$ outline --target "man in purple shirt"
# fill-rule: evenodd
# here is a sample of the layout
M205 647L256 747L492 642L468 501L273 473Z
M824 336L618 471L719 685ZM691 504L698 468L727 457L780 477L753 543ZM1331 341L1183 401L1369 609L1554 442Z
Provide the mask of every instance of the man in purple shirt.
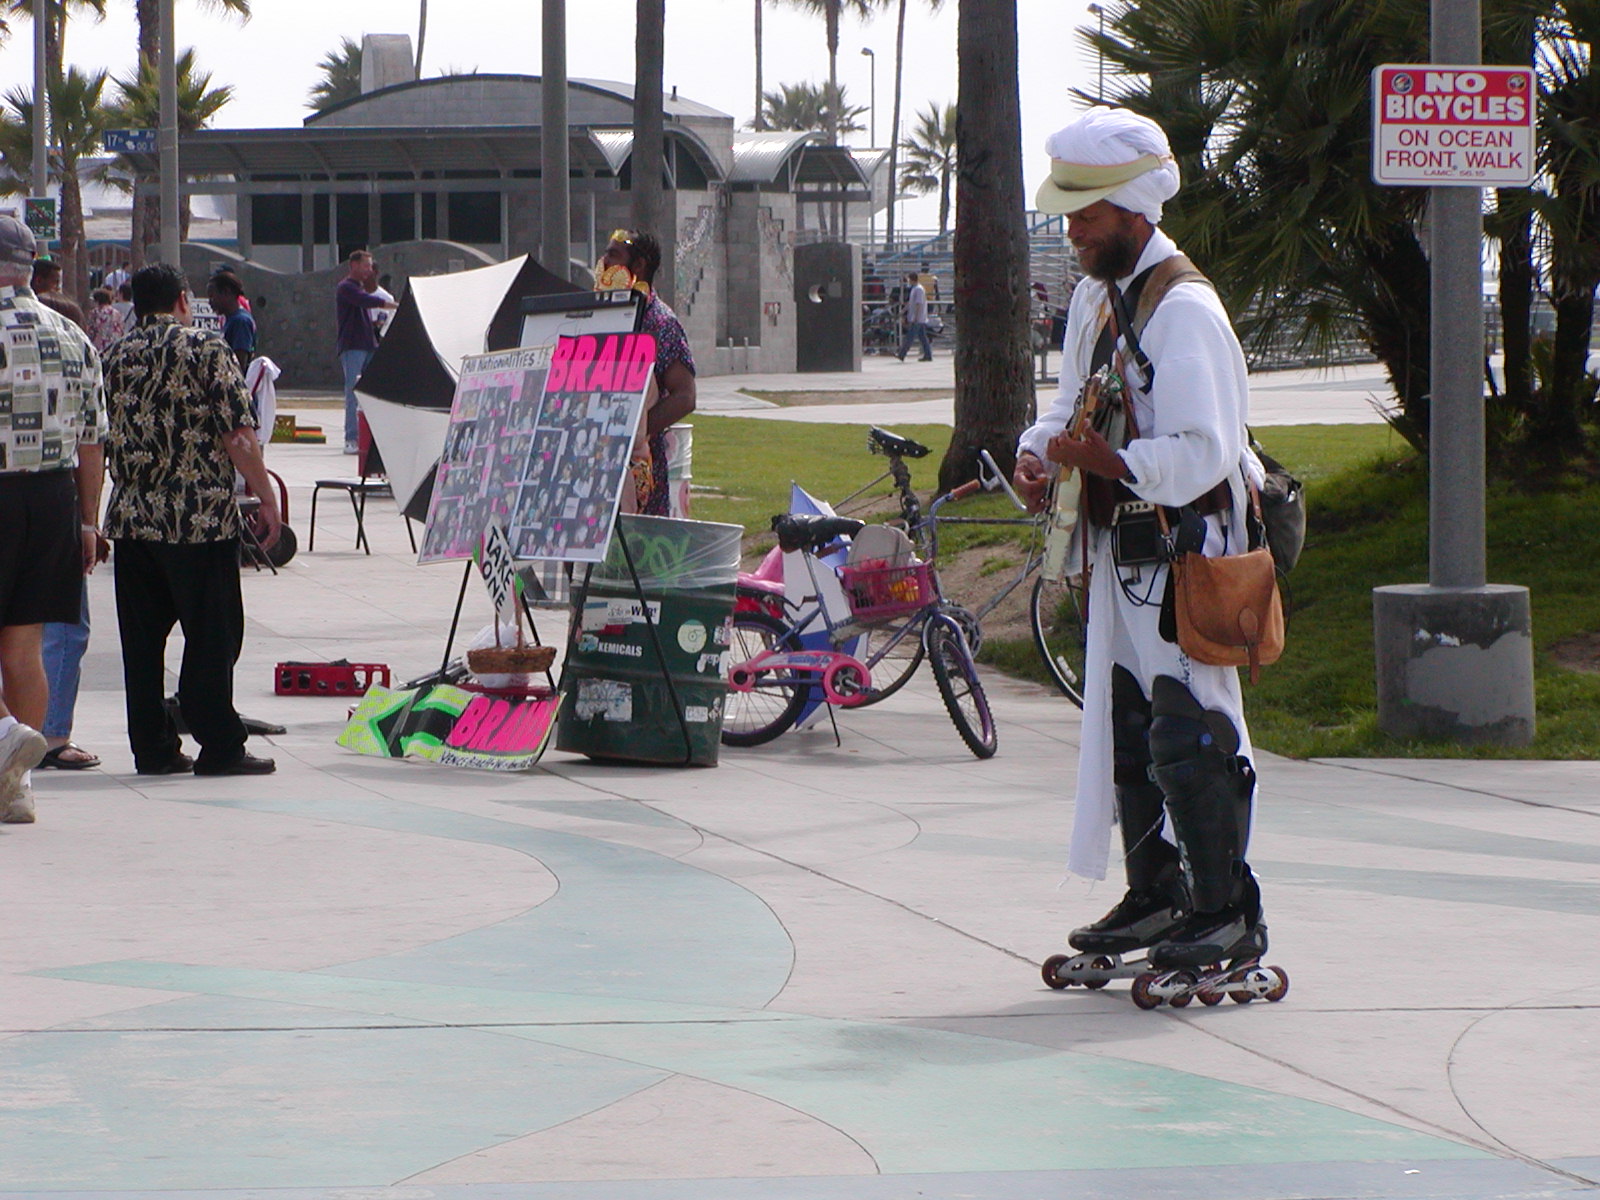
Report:
M358 446L358 424L355 385L377 347L377 339L370 317L370 309L397 308L395 303L376 294L377 270L371 254L363 249L351 253L348 259L348 274L338 285L336 291L336 346L341 365L345 390L345 454L357 453Z

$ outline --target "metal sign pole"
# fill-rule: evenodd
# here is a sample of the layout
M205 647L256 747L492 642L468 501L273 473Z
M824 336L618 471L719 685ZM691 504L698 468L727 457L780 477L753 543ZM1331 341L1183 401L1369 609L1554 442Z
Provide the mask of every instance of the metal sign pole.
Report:
M1474 187L1437 187L1430 189L1432 339L1430 362L1430 584L1437 588L1477 588L1485 585L1485 453L1483 396L1482 191ZM1480 63L1479 0L1433 0L1432 58L1437 63Z
M1484 340L1482 281L1482 187L1469 179L1430 186L1431 338L1429 584L1374 588L1375 656L1379 728L1397 738L1447 740L1471 744L1526 745L1533 739L1535 721L1530 600L1527 588L1486 583ZM1486 72L1452 72L1447 68L1482 64L1480 0L1432 0L1432 61L1439 69L1421 72L1423 113L1447 108L1454 122L1467 123L1480 111L1472 96L1453 96L1456 86L1482 89ZM1411 144L1431 148L1425 157L1431 167L1457 166L1455 153L1431 154L1432 136L1423 130Z
M31 177L32 196L43 197L47 194L48 180L48 139L47 116L48 111L47 40L48 0L33 0L34 59L34 103L32 115L32 133L33 139Z

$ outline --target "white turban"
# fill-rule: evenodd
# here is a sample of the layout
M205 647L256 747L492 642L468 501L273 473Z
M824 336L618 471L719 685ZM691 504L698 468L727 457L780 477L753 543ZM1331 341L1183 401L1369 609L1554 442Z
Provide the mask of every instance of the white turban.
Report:
M1075 213L1103 198L1129 211L1143 214L1153 225L1160 222L1163 202L1178 193L1181 175L1163 130L1153 120L1124 109L1097 106L1049 137L1045 146L1052 159L1051 174L1040 187L1036 201L1039 211L1057 214Z

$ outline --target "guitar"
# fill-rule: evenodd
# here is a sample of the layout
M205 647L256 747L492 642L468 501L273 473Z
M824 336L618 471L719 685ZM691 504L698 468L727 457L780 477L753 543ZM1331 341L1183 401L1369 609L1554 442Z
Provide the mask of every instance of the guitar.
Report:
M1082 493L1080 473L1073 467L1062 465L1052 486L1047 506L1051 516L1045 534L1042 567L1045 578L1060 581L1068 575L1068 564L1078 525ZM1114 417L1121 411L1124 386L1121 376L1108 365L1085 378L1066 429L1073 438L1081 438L1090 427L1108 435Z

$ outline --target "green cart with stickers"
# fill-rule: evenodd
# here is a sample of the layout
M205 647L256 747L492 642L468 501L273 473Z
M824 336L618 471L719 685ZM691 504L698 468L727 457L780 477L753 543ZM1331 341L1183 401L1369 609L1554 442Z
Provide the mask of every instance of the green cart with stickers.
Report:
M727 689L725 671L743 530L741 526L659 517L622 515L605 560L576 595L572 635L562 681L556 745L559 750L584 754L593 759L671 765L717 765Z

